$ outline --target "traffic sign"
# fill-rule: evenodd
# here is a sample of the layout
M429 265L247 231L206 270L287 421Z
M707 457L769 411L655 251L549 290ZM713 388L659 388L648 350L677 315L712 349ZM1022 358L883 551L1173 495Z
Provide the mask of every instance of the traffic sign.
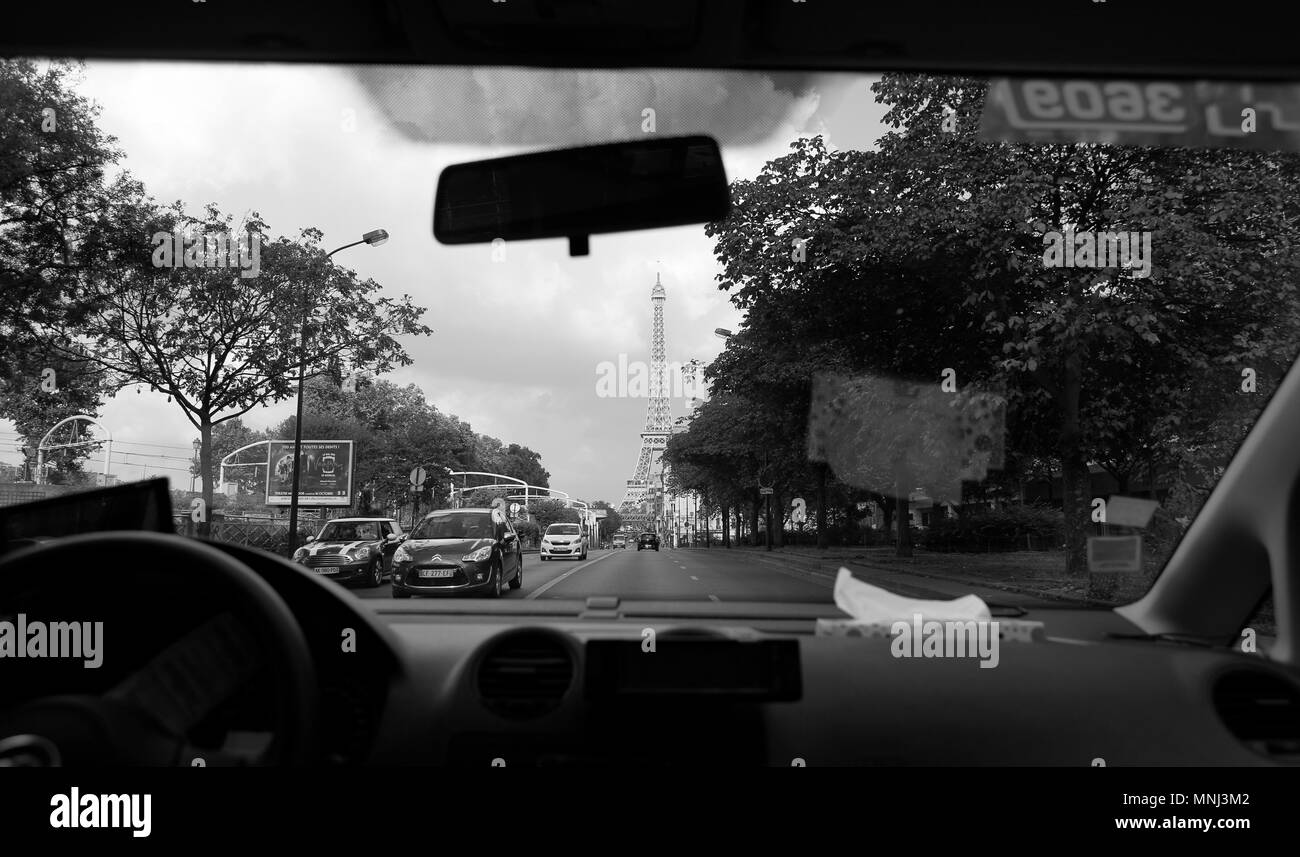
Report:
M410 474L410 484L414 487L418 488L423 487L427 477L427 471L422 467L415 467Z
M771 495L775 492L773 487L764 487L760 486L760 495Z

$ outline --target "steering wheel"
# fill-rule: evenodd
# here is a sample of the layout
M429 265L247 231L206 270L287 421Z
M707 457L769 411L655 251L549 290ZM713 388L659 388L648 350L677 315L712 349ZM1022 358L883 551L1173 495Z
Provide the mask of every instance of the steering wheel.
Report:
M0 558L0 621L44 624L48 637L41 650L54 656L55 623L64 623L61 644L79 640L84 656L93 642L81 636L95 628L88 615L102 617L97 646L105 676L127 676L109 687L85 657L81 663L32 658L32 646L25 650L28 660L0 657L0 684L51 692L12 706L0 701L0 766L105 765L117 766L206 765L303 765L314 759L317 694L314 667L303 632L282 598L257 574L228 555L198 540L149 532L114 532L71 536L24 549ZM269 745L259 752L230 753L191 746L188 735L207 715L253 679L264 680L274 701L273 730ZM150 623L147 606L175 609L172 624L180 626L151 655L140 645L165 621ZM68 686L97 686L99 693L59 693ZM202 612L195 621L186 621L187 612Z

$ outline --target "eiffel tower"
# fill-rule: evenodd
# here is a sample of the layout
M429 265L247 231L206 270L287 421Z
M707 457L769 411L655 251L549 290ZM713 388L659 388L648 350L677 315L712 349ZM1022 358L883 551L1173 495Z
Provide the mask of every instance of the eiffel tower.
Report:
M645 428L641 433L641 446L633 478L628 480L625 496L620 509L620 514L626 522L644 530L653 520L653 512L646 506L652 495L652 477L671 432L671 408L667 383L667 371L663 311L667 293L656 274L656 283L651 291L652 313L652 330L648 409Z

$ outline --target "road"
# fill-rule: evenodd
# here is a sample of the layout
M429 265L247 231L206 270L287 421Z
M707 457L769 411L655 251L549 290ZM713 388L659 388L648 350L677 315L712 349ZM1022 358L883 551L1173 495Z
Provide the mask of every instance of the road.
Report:
M517 590L506 589L504 597L518 599L584 599L591 596L614 596L634 600L767 601L833 603L833 585L838 563L803 562L787 556L767 557L761 552L716 548L644 550L628 549L591 551L586 561L564 560L541 561L536 553L524 555L523 586ZM890 572L877 573L853 568L854 576L904 596L931 599L948 599L974 593L989 601L1005 603L1018 600L1007 592ZM387 582L374 589L357 588L352 591L361 598L391 598L391 587Z

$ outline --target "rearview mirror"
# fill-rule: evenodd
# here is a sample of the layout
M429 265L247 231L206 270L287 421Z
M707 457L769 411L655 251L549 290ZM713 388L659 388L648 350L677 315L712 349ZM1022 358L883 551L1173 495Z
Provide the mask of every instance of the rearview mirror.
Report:
M570 256L588 255L590 235L709 222L723 219L729 211L729 191L718 144L708 136L681 136L555 150L452 165L441 171L435 200L434 233L437 240L448 245L563 237L570 238Z

